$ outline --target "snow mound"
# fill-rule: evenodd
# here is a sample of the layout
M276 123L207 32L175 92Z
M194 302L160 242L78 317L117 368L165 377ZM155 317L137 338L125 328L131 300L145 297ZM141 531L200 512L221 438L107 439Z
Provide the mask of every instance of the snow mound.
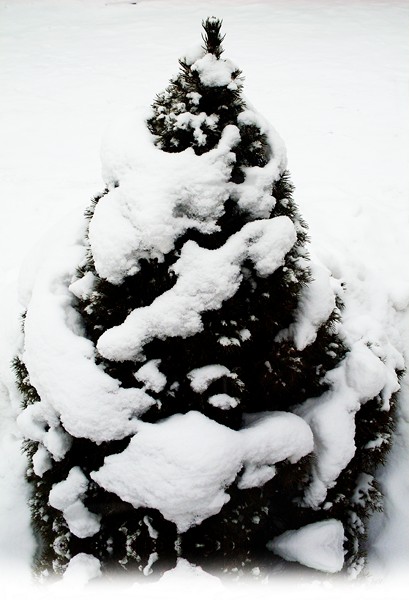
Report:
M241 487L252 487L260 485L275 475L274 463L287 459L294 463L312 450L313 442L311 431L303 420L289 413L265 413L238 432L217 423L197 412L192 411L184 415L175 415L157 424L141 423L139 430L122 453L107 457L102 467L90 475L99 485L130 503L136 508L144 506L159 509L165 518L175 523L181 533L212 515L217 514L229 499L226 489L235 479L244 466L244 472L241 479Z
M308 525L297 530L290 530L274 539L267 544L267 548L286 560L299 563L314 569L330 573L334 573L338 572L342 569L344 561L344 552L343 548L344 534L344 530L341 522L334 519L330 519Z
M275 341L280 341L284 339L292 339L297 350L301 351L314 342L317 336L318 329L326 322L336 307L336 295L340 293L340 284L331 274L328 268L321 264L316 258L308 262L312 279L310 283L302 289L299 302L294 317L294 321L287 330L280 331Z
M92 555L81 553L75 556L71 559L63 575L62 586L60 582L55 585L54 589L59 586L65 588L68 584L71 586L80 587L92 580L101 576L101 570L100 561Z

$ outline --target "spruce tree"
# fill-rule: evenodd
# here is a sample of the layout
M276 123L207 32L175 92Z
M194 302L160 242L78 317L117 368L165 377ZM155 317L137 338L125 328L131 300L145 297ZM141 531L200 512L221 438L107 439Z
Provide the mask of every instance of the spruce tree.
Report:
M132 393L142 404L134 414L112 394L112 410L125 411L124 427L90 434L93 425L68 423L65 405L53 405L53 421L47 411L51 401L42 397L41 377L30 359L30 331L26 330L26 349L14 362L24 406L20 421L30 462L28 478L32 485L31 515L40 539L35 567L41 572L63 572L71 558L83 552L98 558L104 571L140 571L154 578L176 565L179 556L215 572L270 572L275 566L293 568L276 555L270 540L320 522L339 521L345 534L346 568L361 568L364 554L366 523L371 512L380 507L380 493L374 478L377 467L385 458L393 428L396 382L385 392L386 378L364 384L352 380L359 364L368 380L385 365L367 344L352 348L342 326L342 286L309 259L307 227L295 204L284 152L278 136L242 98L243 78L239 69L223 57L221 22L213 17L205 20L202 50L180 60L180 72L154 102L145 127L158 156L171 154L198 158L205 169L220 164L221 192L208 197L191 183L187 193L173 199L171 222L176 224L169 243L158 242L154 250L149 247L130 248L124 268L108 269L98 253L98 214L124 190L133 202L125 176L112 177L103 193L95 198L87 212L86 255L79 265L69 289L70 306L79 324L76 330L94 349L90 356L98 370L113 381L126 399ZM230 439L251 440L251 450L238 463L234 476L227 475L221 485L227 495L218 507L172 518L173 512L154 503L131 501L138 491L138 481L131 481L132 494L114 484L109 466L134 447L144 451L143 439L155 440L155 432L177 431L193 425L204 437L220 431ZM167 315L180 299L182 284L188 280L189 264L206 256L235 269L230 291L222 293L216 276L204 268L202 284L189 274L195 285L190 313L194 322L167 325ZM336 480L323 476L330 440L319 409L332 403L337 406L326 418L344 417L356 431L347 460L341 458ZM291 424L310 433L314 444L298 451L281 449L269 460L265 458L263 427L273 427L282 418L286 438L291 438ZM139 316L150 320L139 343L119 351L111 334L131 321L137 333ZM343 405L345 372L354 402ZM162 298L163 330L152 308L158 306ZM44 428L36 435L33 423ZM279 431L273 428L269 440Z

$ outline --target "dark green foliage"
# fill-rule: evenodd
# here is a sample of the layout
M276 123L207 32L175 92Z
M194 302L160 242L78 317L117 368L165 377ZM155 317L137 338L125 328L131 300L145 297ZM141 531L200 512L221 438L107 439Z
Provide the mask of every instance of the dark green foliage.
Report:
M39 401L40 399L35 388L31 385L28 371L24 363L20 357L16 356L12 362L12 367L15 374L17 386L23 400L23 408L25 408L29 405Z
M210 87L203 84L197 71L193 71L188 63L183 58L180 62L180 73L176 78L172 79L167 89L158 95L153 105L153 115L148 121L148 128L157 138L157 146L168 152L180 152L189 147L194 149L195 153L201 154L210 150L219 142L221 133L226 125L236 123L238 114L244 109L244 103L241 97L242 83L241 72L237 69L231 76L236 85L234 89L223 86ZM223 51L221 44L223 39L220 35L221 21L208 19L204 24L205 32L203 38L205 51L219 59ZM191 123L186 126L181 127L177 120L177 116L188 111L192 115L196 116L204 114L208 117L216 116L216 123L204 121L201 127L207 142L203 144L194 137L194 129ZM252 138L254 144L259 138L265 142L265 138L257 131L257 137Z
M391 446L393 433L396 421L396 393L391 397L389 410L385 410L381 396L377 397L363 405L359 412L359 417L356 421L356 431L355 440L357 448L355 455L338 479L336 486L329 491L327 498L329 515L342 521L345 527L347 539L345 546L346 554L345 560L347 567L351 567L364 561L366 556L367 522L372 512L383 510L382 492L376 479L377 471L380 465L384 464ZM399 378L404 374L400 371Z
M283 562L266 550L266 543L282 532L331 517L341 520L347 533L348 564L353 565L364 553L365 526L369 513L379 507L379 493L375 483L361 493L363 504L357 503L363 472L373 477L378 464L383 461L394 423L394 410L382 411L377 398L366 403L357 415L356 454L329 494L325 505L316 511L302 506L301 499L308 482L312 456L306 457L294 465L283 462L277 465L277 475L262 487L242 490L234 483L227 491L232 498L217 514L178 537L176 527L155 510L135 508L92 483L83 502L89 510L101 516L101 529L93 538L79 539L70 533L60 513L49 506L48 497L53 484L65 479L72 467L79 466L85 475L101 466L106 456L121 452L129 444L129 438L98 445L89 440L73 438L70 451L39 478L30 467L28 477L33 486L32 514L35 527L41 538L37 562L39 570L50 569L61 572L71 556L84 551L99 558L105 571L145 570L152 552L159 557L152 568L154 577L174 566L179 555L210 570L236 573L256 566L267 573ZM296 226L297 240L286 256L284 265L268 277L260 277L250 262L243 266L243 280L236 294L215 311L203 313L204 331L187 338L155 339L144 347L146 361L160 357L160 369L167 379L165 388L154 396L159 402L143 415L143 420L154 423L175 414L195 410L224 425L237 430L243 426L243 414L277 410L288 411L310 398L318 397L329 388L324 379L326 373L337 366L348 350L337 331L342 305L339 298L337 307L318 331L316 341L299 351L290 340L277 341L277 335L293 322L302 291L312 278L306 250L307 228L292 197L293 188L287 171L283 171L270 190L276 202L269 217L288 216ZM255 125L239 124L238 115L247 108L241 96L242 78L240 70L232 71L233 86L206 86L187 60L181 60L179 74L155 100L152 115L147 124L157 146L165 152L179 152L191 147L198 156L215 148L226 125L236 125L240 131L240 140L234 148L236 160L230 181L239 185L245 178L245 166L266 166L273 152L265 134ZM208 249L217 249L254 217L241 209L232 195L225 203L217 233L205 234L191 228L177 239L174 247L161 262L142 260L138 272L116 286L98 276L90 249L85 264L80 266L79 277L90 271L94 276L93 292L85 299L72 299L82 319L86 336L95 344L105 331L121 323L135 309L148 305L174 285L176 276L172 269L185 242L191 240ZM212 383L208 390L212 395L226 393L238 400L238 406L228 411L209 405L206 395L193 392L187 375L191 370L209 364L223 364L235 375L235 379L224 377ZM140 387L133 374L142 365L133 361L115 362L97 356L100 367L127 387ZM211 18L204 23L204 50L218 60L222 54L221 21ZM14 365L24 407L39 400L23 361L16 357ZM106 190L94 199L85 216L91 221L97 202L110 191ZM381 447L367 447L380 433L386 441ZM26 448L30 461L37 449L37 442L28 442ZM192 118L200 118L202 137L195 135ZM178 117L185 113L192 115L182 125Z

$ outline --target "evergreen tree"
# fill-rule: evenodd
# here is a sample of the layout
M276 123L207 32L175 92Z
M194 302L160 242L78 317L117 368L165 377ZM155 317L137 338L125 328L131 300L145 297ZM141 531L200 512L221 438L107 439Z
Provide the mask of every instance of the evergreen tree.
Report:
M295 458L291 451L270 460L243 459L234 477L226 477L224 487L230 499L184 526L153 504L133 502L106 478L97 477L111 457L120 457L151 428L87 436L78 428L66 426L62 410L56 426L45 414L45 401L30 369L29 351L14 361L24 405L22 427L26 434L26 450L31 462L28 478L32 485L32 515L40 540L37 561L37 570L62 572L71 558L82 552L99 558L104 570L139 570L154 577L175 566L179 556L214 571L233 572L256 568L267 572L283 561L267 549L269 542L286 532L333 519L341 523L346 536L346 566L359 568L364 555L366 522L372 510L380 508L380 493L374 478L377 465L384 460L394 423L394 395L386 397L384 381L360 390L350 385L363 408L340 407L356 425L355 446L333 482L322 475L328 436L316 415L318 408L343 395L338 374L353 370L355 351L342 331L342 289L332 292L330 276L310 261L307 251L307 226L298 212L280 141L264 120L245 103L242 96L243 79L240 71L222 55L221 21L214 18L205 20L202 51L180 60L180 72L157 97L146 125L158 153L214 158L216 164L223 144L229 146L223 155L223 197L206 211L196 190L174 201L172 217L182 223L163 252L130 250L130 267L115 277L103 268L96 254L96 213L127 185L120 177L113 179L88 210L87 256L78 269L71 291L71 304L81 324L81 335L93 344L96 368L117 382L124 393L136 391L149 400L137 416L144 423L163 428L177 415L196 415L197 422L235 436L259 427L261 446L264 442L261 427L285 414L284 429L304 419L316 442ZM236 244L244 246L239 258L227 259L237 270L233 290L196 308L201 323L195 329L172 332L156 328L142 339L139 350L116 353L101 341L136 315L146 315L158 298L171 298L187 271L186 256L226 256ZM220 294L217 279L203 277L204 294ZM276 265L271 267L275 235L286 247ZM383 365L367 345L359 350L366 363ZM43 436L58 432L60 453ZM45 433L36 437L31 424L42 420ZM314 318L314 302L325 305ZM78 526L81 514L87 522L86 528ZM266 226L277 225L268 238ZM177 423L195 424L193 417Z

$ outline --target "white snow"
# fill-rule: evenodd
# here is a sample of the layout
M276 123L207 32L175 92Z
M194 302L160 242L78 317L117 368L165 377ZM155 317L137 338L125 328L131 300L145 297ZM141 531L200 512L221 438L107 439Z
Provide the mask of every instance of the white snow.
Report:
M198 59L192 64L191 69L193 71L197 71L202 84L208 87L233 86L238 86L232 76L233 73L239 69L228 59L217 59L213 54L205 54L204 56Z
M273 476L275 471L272 467L275 463L287 459L294 463L313 450L313 441L311 431L304 421L295 415L280 412L264 413L254 419L249 416L249 425L237 432L217 423L198 412L192 411L184 415L175 415L156 424L140 423L139 430L123 452L106 458L102 467L90 475L98 484L131 504L136 508L144 506L158 509L166 519L176 523L179 531L183 532L210 516L218 513L230 497L225 490L235 479L241 468L245 468L239 487L252 487L261 485Z
M37 476L42 477L45 472L51 468L52 464L49 452L47 450L44 446L40 445L33 456L33 468L34 472Z
M352 346L346 357L338 367L326 374L325 379L330 385L330 389L318 398L310 399L299 406L296 412L310 425L314 435L315 446L317 451L312 473L312 481L305 495L304 500L308 506L317 506L324 501L328 489L332 487L340 473L349 463L355 452L355 415L363 402L386 390L386 402L389 401L391 393L400 389L394 368L403 368L403 357L393 352L394 363L391 356L388 368L373 351L359 339ZM389 385L393 379L394 385Z
M153 572L152 569L153 564L158 560L159 556L156 552L154 552L150 554L147 565L145 566L143 570L143 575L148 576Z
M152 539L157 539L158 537L158 533L153 527L151 523L151 519L147 516L144 516L143 521L147 527L148 529L149 534Z
M227 410L231 408L234 408L238 406L239 402L236 398L232 397L227 394L222 393L213 395L208 398L208 403L215 407L219 408L223 410Z
M63 587L58 583L53 586L53 591L58 592L59 589L68 585L75 588L80 587L91 580L100 577L101 573L100 561L93 556L85 553L80 553L73 557L70 561L63 575Z
M216 114L209 116L204 112L196 115L189 112L185 112L175 116L175 126L179 129L185 129L192 128L194 137L199 145L205 145L207 139L207 135L203 133L202 126L204 125L213 130L216 128L219 117ZM188 95L192 98L193 104L197 101L197 95L192 96L193 92Z
M240 140L240 130L234 125L225 126L219 143L214 149L199 156L190 148L178 153L162 152L155 144L146 127L146 118L150 115L146 112L125 114L112 125L104 138L102 152L102 168L104 179L109 187L120 181L120 187L111 189L97 204L90 226L89 236L97 273L115 284L139 270L139 261L143 258L156 258L160 260L173 248L176 238L190 227L206 233L217 231L216 221L224 212L223 204L231 194L242 209L247 211L255 218L267 218L275 202L270 188L286 165L285 147L280 137L261 115L249 110L244 111L242 123L255 122L265 132L272 149L272 156L265 167L245 167L245 182L239 186L229 181L235 159L234 148ZM179 127L193 126L195 136L200 143L206 143L201 127L204 122L213 129L217 124L217 117L185 112L174 117Z
M340 286L332 276L329 270L316 259L311 259L308 264L311 270L311 274L312 280L310 284L302 289L300 300L296 310L295 319L288 329L279 333L277 337L277 341L284 339L292 339L296 347L300 351L315 341L319 327L326 322L329 317L336 307L336 292L339 294L341 290ZM300 262L304 259L300 258Z
M211 383L223 377L228 377L236 379L237 375L233 374L227 367L217 364L213 364L197 368L189 372L187 376L190 380L191 388L197 393L201 393L205 392Z
M0 268L2 283L0 322L0 372L1 432L0 475L0 559L6 573L12 560L20 569L12 583L11 594L18 594L16 582L27 577L34 544L28 525L27 488L24 482L25 461L20 452L20 438L13 421L19 408L9 364L20 343L18 315L25 307L39 266L29 259L23 271L24 288L23 307L16 298L16 279L22 260L51 225L57 230L52 243L45 246L45 256L58 252L66 244L67 206L77 209L76 224L90 197L101 188L98 149L107 120L138 105L145 108L166 84L183 45L197 43L201 19L212 11L224 18L226 56L232 56L246 76L245 91L260 112L279 127L289 149L290 167L301 212L308 222L315 254L336 279L346 281L344 331L349 341L372 342L370 349L387 366L388 382L383 391L386 410L390 393L396 386L391 367L399 362L392 349L407 354L409 348L407 262L409 253L407 192L408 188L408 8L402 0L387 3L376 0L355 3L296 0L290 3L278 0L236 3L143 1L135 5L122 1L57 2L20 0L13 3L2 2L1 128L4 141L0 154L3 219L0 224ZM381 473L386 499L386 512L375 519L369 542L371 573L403 575L408 561L409 514L408 509L408 388L406 375L400 395L399 426L386 468ZM122 173L125 150L117 150L130 139L138 143L138 130L130 128L126 117L123 129L111 131L112 153L109 139L102 154L113 159L104 176L112 182ZM328 597L328 589L313 588L313 597ZM204 54L199 49L190 55L191 65ZM69 372L70 387L78 375ZM392 593L389 579L385 592Z
M134 375L137 380L145 384L145 388L153 391L158 393L163 390L166 385L167 381L166 377L159 369L161 359L152 359L144 364Z
M344 530L341 522L333 519L312 523L297 530L288 531L268 543L267 547L274 552L283 558L289 561L295 561L311 568L330 573L334 573L338 572L342 569L344 561L343 540L344 542Z
M230 497L223 491L234 479L242 465L242 456L236 442L237 434L232 430L216 423L197 412L191 412L186 415L176 415L158 424L141 423L138 434L133 437L128 447L121 453L106 458L102 467L91 476L102 487L117 494L121 499L131 503L135 507L146 506L159 509L165 518L176 523L180 532L185 531L193 525L218 512Z
M243 183L234 186L234 191L237 196L237 200L238 204L244 211L248 211L254 218L268 218L271 211L275 204L275 199L271 192L271 184L277 179L279 175L287 166L287 158L286 147L282 139L278 133L266 119L261 114L250 108L250 103L246 100L248 107L238 115L238 121L239 125L254 125L258 127L261 133L266 135L268 143L272 150L272 156L267 164L262 168L257 166L251 167L244 167L245 179Z
M190 48L186 51L185 52L181 59L189 66L204 56L205 52L201 45L195 45Z
M244 225L240 231L230 237L223 246L214 250L203 248L193 241L186 242L181 251L180 257L174 265L173 270L179 277L172 288L156 298L151 305L133 310L123 323L104 332L98 340L97 348L101 355L108 359L121 360L137 359L143 356L143 346L154 338L163 339L170 337L189 337L202 330L203 324L201 314L206 311L219 309L224 301L232 297L238 289L242 280L241 266L245 260L250 259L261 276L273 273L284 261L284 257L294 244L296 237L294 226L289 218L283 216L267 220L252 221Z
M51 506L63 512L64 518L71 532L79 538L86 538L94 535L100 530L100 517L87 509L82 501L88 488L88 480L79 467L73 467L65 480L53 485L49 495L49 502Z
M113 135L106 138L102 155L104 176L108 184L120 179L121 186L112 190L98 202L90 225L89 238L98 274L116 284L120 283L124 277L138 271L140 258L157 258L163 261L163 256L173 248L175 239L190 227L209 233L217 230L216 221L223 213L223 205L229 195L229 179L235 156L231 150L239 139L239 131L233 124L226 127L217 148L198 157L191 148L179 153L165 153L155 146L153 138L148 131L142 114L123 122L122 129L127 137L132 136L130 141L124 140L128 155L124 153L124 144L118 149Z
M387 368L381 360L371 350L367 345L362 342L356 342L346 360L346 383L358 393L361 401L377 396L382 390L386 383L386 376ZM395 385L393 391L398 391L399 385L395 375ZM403 367L403 359L395 367Z
M118 382L102 371L95 363L95 349L90 341L83 337L77 315L71 306L72 296L67 286L74 277L76 267L83 259L84 248L78 244L72 244L45 260L39 270L32 292L23 291L21 297L30 297L25 324L25 335L24 360L31 374L31 382L40 394L41 402L27 407L18 418L19 424L24 434L43 443L58 460L67 448L66 439L61 437L60 422L71 435L79 437L88 437L98 442L120 438L136 430L137 417L156 402L143 389L122 389ZM46 432L47 425L51 429Z
M61 427L55 414L50 409L47 417L40 402L28 406L17 418L17 422L21 431L30 440L41 442L44 448L49 451L53 458L57 461L61 460L69 449L71 445L71 441L70 437Z
M89 298L93 290L95 281L96 278L92 272L87 272L80 278L75 281L69 286L69 290L79 299L84 299Z

